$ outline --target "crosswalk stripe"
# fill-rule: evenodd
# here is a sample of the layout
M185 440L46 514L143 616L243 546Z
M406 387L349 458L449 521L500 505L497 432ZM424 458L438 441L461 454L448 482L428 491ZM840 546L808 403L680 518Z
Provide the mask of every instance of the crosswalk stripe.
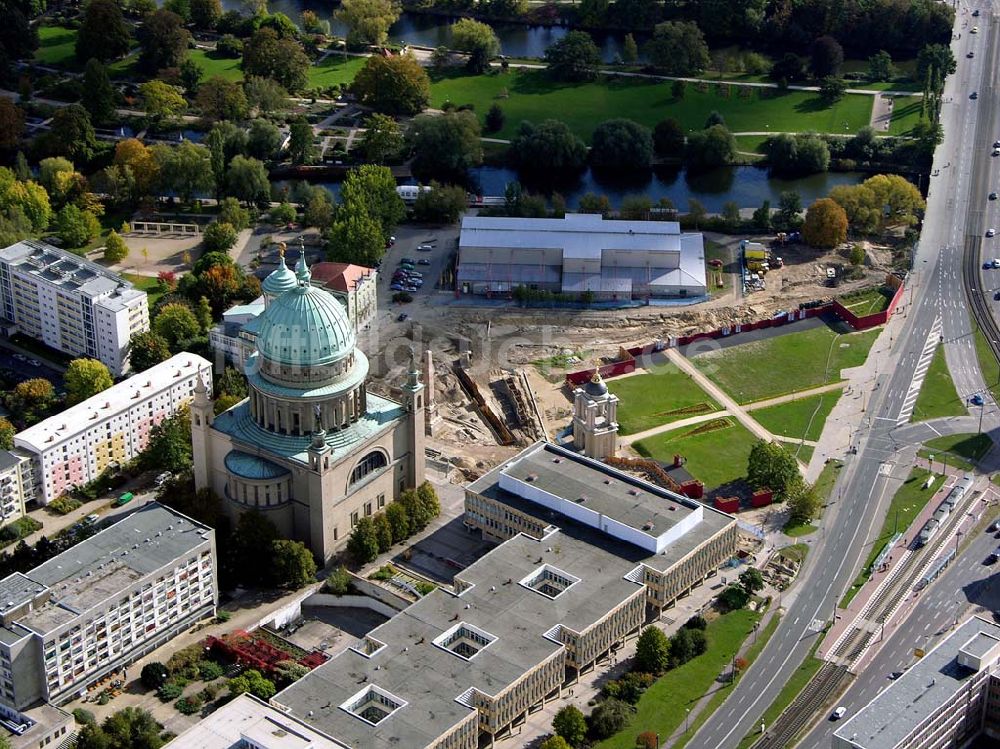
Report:
M902 425L908 422L913 413L921 388L935 352L939 344L943 326L940 315L935 320L931 327L914 370L914 374L906 394L903 399L900 413L896 421L897 425Z

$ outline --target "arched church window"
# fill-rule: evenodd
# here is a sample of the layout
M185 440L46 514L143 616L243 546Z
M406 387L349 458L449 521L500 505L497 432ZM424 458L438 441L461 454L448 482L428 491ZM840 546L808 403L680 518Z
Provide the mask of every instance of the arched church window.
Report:
M371 474L387 466L388 462L385 454L380 451L373 451L365 456L355 467L352 472L349 484L350 487L361 481Z

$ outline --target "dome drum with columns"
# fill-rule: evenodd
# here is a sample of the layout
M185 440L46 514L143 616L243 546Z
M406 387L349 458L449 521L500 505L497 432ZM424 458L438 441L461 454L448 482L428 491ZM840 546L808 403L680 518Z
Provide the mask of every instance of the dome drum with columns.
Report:
M375 514L407 487L423 481L423 386L411 372L403 389L403 404L367 393L368 358L358 349L355 333L339 300L324 289L312 286L305 258L301 254L294 273L286 266L283 255L279 267L264 280L266 310L256 319L254 349L245 362L249 398L214 418L210 404L196 398L191 425L196 454L195 476L198 487L209 486L226 499L234 514L249 507L266 513L286 536L303 540L325 560L342 545L359 517ZM361 466L365 481L357 480Z

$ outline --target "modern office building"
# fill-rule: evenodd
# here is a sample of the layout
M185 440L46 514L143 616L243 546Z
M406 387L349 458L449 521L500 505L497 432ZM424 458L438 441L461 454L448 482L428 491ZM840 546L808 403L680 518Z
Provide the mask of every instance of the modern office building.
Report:
M0 315L8 321L4 326L8 332L19 332L75 357L87 357L102 361L116 378L129 370L128 347L132 334L149 330L149 313L147 295L119 275L76 255L37 241L25 240L0 251Z
M4 525L24 515L26 511L26 503L35 498L35 474L33 461L30 454L20 450L0 451L0 525Z
M31 455L34 465L36 498L43 506L73 487L84 485L97 478L109 467L131 460L146 447L152 427L191 402L199 379L211 388L212 368L209 362L196 354L181 352L166 361L133 376L90 398L15 435L15 447Z
M426 747L436 749L475 749L484 740L502 738L534 708L560 696L563 685L633 635L676 598L704 580L737 551L737 528L734 518L565 449L538 442L467 487L465 524L499 545L455 577L453 591L435 590L275 697L271 703L288 708L297 719L348 746L375 749Z
M175 738L166 746L170 749L349 749L345 746L293 716L249 694L242 694L215 711Z
M15 573L0 581L0 714L17 721L24 711L40 702L60 704L74 698L96 680L125 667L215 611L217 593L214 531L164 506L152 502L25 574Z
M282 537L302 541L324 561L342 548L359 519L381 511L405 490L424 481L425 394L416 362L412 362L402 389L402 403L367 392L368 359L357 346L357 336L341 302L325 290L312 284L309 267L301 259L294 273L285 266L263 282L267 309L245 327L253 330L253 350L244 363L250 397L217 416L208 393L198 393L191 410L195 481L198 488L212 487L234 519L247 510L260 511L276 525Z
M568 214L562 219L548 219L465 216L462 221L457 278L460 293L485 294L509 294L519 285L528 289L579 296L587 294L596 300L624 300L666 297L700 297L707 293L703 236L699 233L681 233L678 222L606 220L595 214Z
M926 654L854 716L849 718L835 731L832 741L833 749L948 749L966 746L974 739L984 736L1000 743L1000 625L979 617L973 617L962 624L933 649Z

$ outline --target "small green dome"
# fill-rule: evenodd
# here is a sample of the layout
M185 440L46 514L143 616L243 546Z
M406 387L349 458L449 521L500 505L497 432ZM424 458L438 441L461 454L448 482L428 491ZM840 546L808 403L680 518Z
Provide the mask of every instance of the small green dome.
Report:
M297 366L319 366L331 364L350 355L356 347L356 334L341 303L328 291L304 283L274 299L259 318L256 341L261 356L268 361Z
M278 268L268 275L262 283L262 289L264 293L274 298L296 287L297 283L296 275L287 265L282 255L278 267Z

